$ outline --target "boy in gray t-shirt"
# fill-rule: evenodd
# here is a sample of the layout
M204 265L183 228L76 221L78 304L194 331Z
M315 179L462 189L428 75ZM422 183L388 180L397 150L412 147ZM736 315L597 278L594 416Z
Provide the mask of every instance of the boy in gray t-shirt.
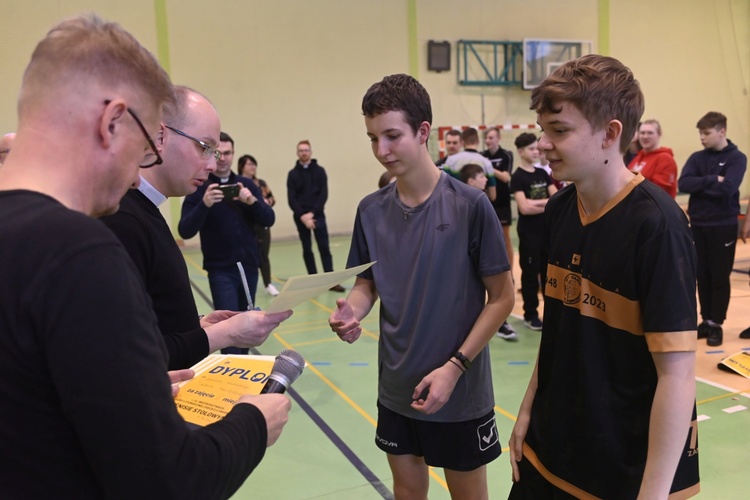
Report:
M373 85L362 100L365 123L376 157L397 180L363 199L358 208L347 267L377 260L377 264L358 276L347 299L340 299L328 322L343 341L354 342L361 333L360 320L368 314L377 299L381 299L380 314L378 416L376 445L388 453L396 497L427 497L429 466L443 467L450 492L487 497L486 464L495 459L501 451L494 419L494 408L488 342L513 309L514 294L500 225L487 196L436 169L426 148L432 117L429 95L415 79L406 75L392 75Z

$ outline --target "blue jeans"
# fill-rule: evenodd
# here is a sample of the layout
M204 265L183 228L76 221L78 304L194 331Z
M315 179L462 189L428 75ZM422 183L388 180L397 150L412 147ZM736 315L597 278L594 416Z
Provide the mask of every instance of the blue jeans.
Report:
M312 231L315 237L323 266L324 272L329 272L333 271L332 257L329 246L329 238L327 230L326 220L324 216L315 216L316 228ZM312 245L311 230L306 227L296 216L294 219L303 248L303 257L308 274L317 274L317 269L315 259L312 249Z
M208 278L215 309L220 310L243 311L248 310L248 303L239 270L236 266L219 269L212 269L208 271ZM258 267L243 264L252 302L255 303L255 296L258 278ZM228 347L221 350L221 354L245 354L249 353L249 348Z

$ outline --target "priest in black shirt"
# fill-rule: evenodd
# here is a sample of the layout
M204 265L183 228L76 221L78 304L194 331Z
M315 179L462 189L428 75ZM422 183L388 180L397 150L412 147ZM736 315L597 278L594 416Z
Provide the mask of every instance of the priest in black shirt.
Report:
M137 190L130 190L123 199L118 212L102 219L115 233L128 251L143 279L153 304L169 355L169 368L173 370L192 366L210 353L229 346L252 347L260 345L277 325L289 316L291 312L272 314L256 311L240 313L229 311L216 311L199 320L184 258L158 206L169 197L185 196L196 191L216 168L216 149L219 140L220 122L215 108L204 96L184 86L175 86L176 104L164 106L164 118L156 139L156 145L164 162L141 171L141 181ZM262 194L251 192L259 189L253 184L242 189L236 202L241 203L251 197L262 198Z

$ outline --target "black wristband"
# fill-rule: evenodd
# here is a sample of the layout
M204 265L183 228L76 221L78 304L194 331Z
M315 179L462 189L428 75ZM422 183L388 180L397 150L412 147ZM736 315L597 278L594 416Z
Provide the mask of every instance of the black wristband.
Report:
M466 371L460 364L456 363L453 359L449 359L449 361L457 367L459 368L459 369L462 373Z
M470 369L471 365L472 364L470 360L459 351L454 354L455 358L459 360L466 369L466 370Z

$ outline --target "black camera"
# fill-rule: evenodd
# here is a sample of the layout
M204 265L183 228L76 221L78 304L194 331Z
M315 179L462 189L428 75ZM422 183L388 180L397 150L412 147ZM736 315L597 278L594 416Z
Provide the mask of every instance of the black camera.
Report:
M238 184L227 184L223 185L220 185L216 187L223 192L224 196L224 200L230 201L235 198L239 196L240 188Z

